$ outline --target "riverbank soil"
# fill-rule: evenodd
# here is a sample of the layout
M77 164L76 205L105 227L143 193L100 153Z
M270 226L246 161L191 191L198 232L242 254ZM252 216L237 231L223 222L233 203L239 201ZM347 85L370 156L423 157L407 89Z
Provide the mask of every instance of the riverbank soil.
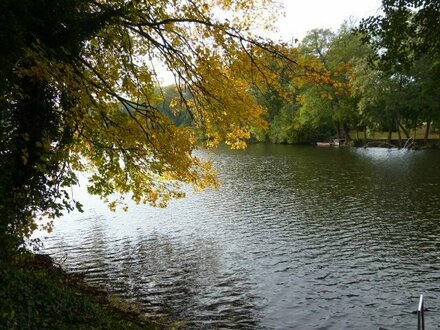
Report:
M86 284L81 275L69 274L64 272L52 262L50 258L39 255L27 255L19 258L13 262L0 261L0 329L137 329L159 329L163 327L142 317L141 313L137 311L135 307L100 290Z

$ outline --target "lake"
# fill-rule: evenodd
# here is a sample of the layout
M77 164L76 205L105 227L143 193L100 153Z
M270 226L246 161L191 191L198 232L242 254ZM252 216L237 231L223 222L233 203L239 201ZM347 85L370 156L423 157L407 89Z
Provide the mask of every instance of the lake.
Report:
M213 160L220 172L223 183L221 189L192 194L185 199L173 201L167 209L156 209L145 205L131 206L128 212L111 212L94 197L85 196L83 184L74 195L84 203L85 213L72 213L57 221L53 234L46 234L44 251L63 261L67 270L86 273L87 280L140 305L145 312L165 315L172 320L185 320L187 329L377 329L381 327L392 329L416 329L417 323L416 311L420 294L424 294L427 310L425 317L427 330L440 327L440 152L373 149L324 148L277 145L251 145L245 152L222 149L203 154Z

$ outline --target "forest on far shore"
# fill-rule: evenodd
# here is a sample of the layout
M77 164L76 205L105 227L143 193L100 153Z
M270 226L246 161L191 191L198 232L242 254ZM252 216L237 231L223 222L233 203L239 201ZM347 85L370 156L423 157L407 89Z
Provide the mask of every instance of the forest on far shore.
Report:
M427 141L440 138L440 63L438 50L435 46L438 38L432 39L432 33L420 36L425 29L418 15L410 11L403 13L388 11L388 17L371 17L356 25L347 21L335 33L328 29L313 29L298 43L281 46L299 66L294 70L284 61L262 54L277 80L272 80L263 88L256 88L250 91L260 105L267 109L266 127L252 128L251 141L290 144L326 141L336 138L360 144L370 140L382 140L402 147L408 139ZM173 104L173 100L182 97L182 91L171 85L161 89L162 97L159 107L178 125L191 125L192 119L188 112ZM396 26L385 24L386 19L395 23L398 18L391 15L397 15L407 23Z

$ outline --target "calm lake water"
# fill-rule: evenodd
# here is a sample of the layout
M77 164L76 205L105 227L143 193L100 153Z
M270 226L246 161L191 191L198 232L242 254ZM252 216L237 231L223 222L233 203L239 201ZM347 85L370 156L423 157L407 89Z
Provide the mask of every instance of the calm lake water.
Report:
M254 145L244 151L218 150L209 154L221 172L223 186L218 190L209 190L172 203L167 209L155 209L148 206L132 206L128 212L111 213L95 197L87 197L78 188L75 193L85 205L85 214L72 213L57 222L54 233L46 236L44 251L58 258L65 258L64 266L67 270L85 272L88 280L139 304L148 313L166 314L170 319L185 320L187 329L373 329L417 329L417 316L413 313L417 308L419 295L423 293L428 310L425 315L427 329L440 329L440 151L403 151L379 149L338 149L273 145Z

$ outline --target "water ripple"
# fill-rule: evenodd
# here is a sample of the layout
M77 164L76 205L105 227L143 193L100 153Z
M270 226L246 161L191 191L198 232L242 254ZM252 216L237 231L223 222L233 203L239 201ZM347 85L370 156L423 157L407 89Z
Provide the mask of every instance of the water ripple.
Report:
M141 305L146 314L157 313L178 320L185 320L187 329L376 329L380 327L396 329L412 329L416 323L414 314L419 294L423 292L430 311L426 315L427 329L440 324L440 174L436 165L440 160L440 152L405 153L376 150L349 150L305 148L286 146L252 146L245 152L221 150L211 155L222 173L223 186L217 191L209 190L201 194L191 194L188 199L174 202L164 211L145 206L132 206L128 213L111 213L97 203L89 205L84 214L71 214L57 223L54 233L45 239L45 251L60 260L67 258L63 266L72 271L84 271L88 280Z

